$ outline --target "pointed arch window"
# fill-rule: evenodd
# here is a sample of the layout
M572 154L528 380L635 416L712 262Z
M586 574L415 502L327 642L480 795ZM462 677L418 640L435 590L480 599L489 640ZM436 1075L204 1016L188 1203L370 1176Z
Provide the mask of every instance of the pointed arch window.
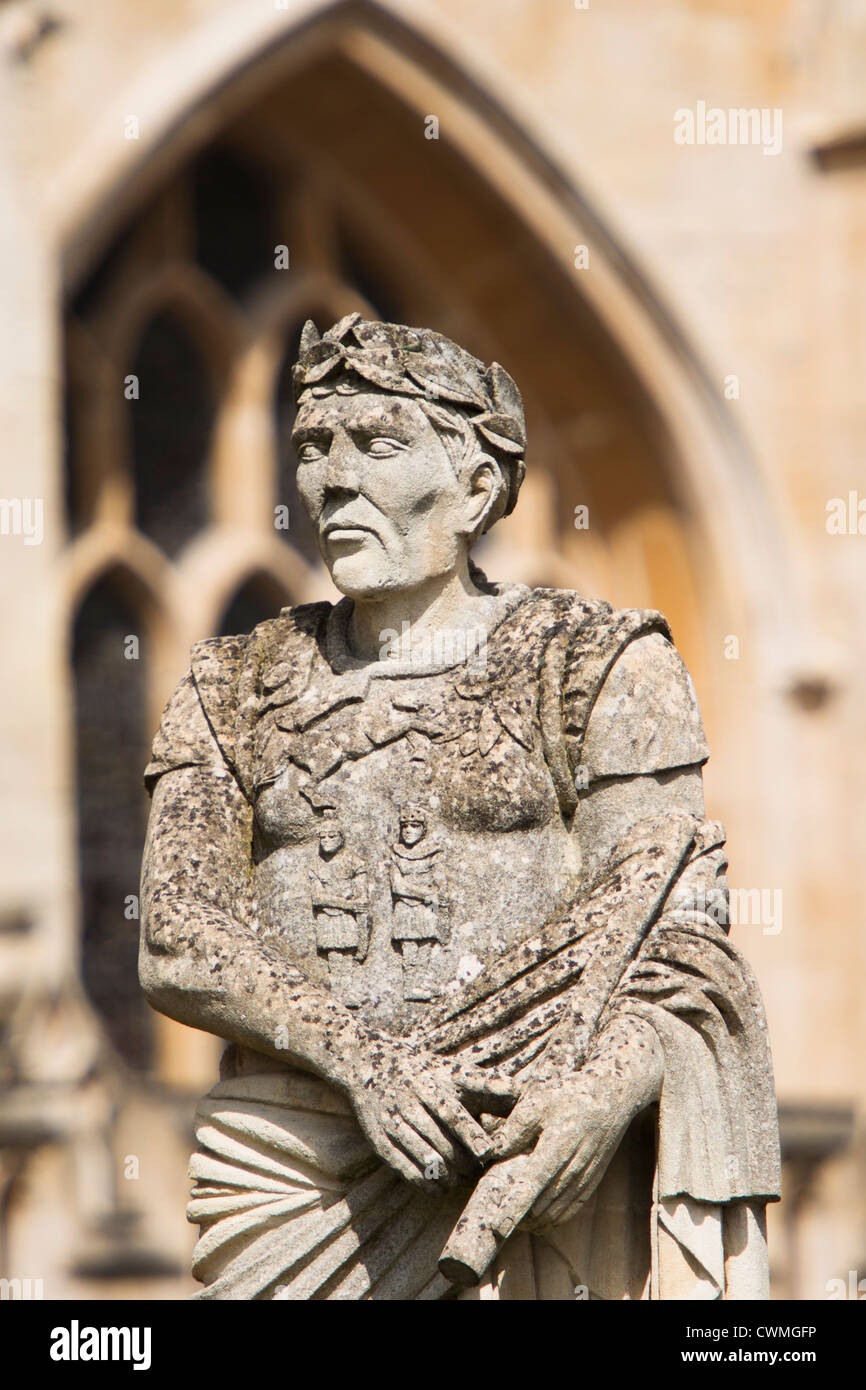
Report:
M205 365L187 328L177 317L166 311L157 314L143 331L131 369L137 381L138 398L128 400L136 525L169 555L174 556L208 523L208 487L206 467L214 427L214 394Z
M338 263L341 279L358 291L375 315L385 321L400 322L403 311L401 299L385 272L381 257L381 250L376 253L367 239L344 217L337 217L336 238ZM320 325L320 331L324 331L324 325Z
M147 807L140 774L148 748L148 649L143 620L143 595L133 579L118 569L98 579L79 608L72 634L78 803L78 852L82 917L81 968L86 990L104 1021L109 1038L120 1055L132 1066L146 1067L151 1057L152 1019L137 983L138 922L133 900L137 898Z
M268 574L260 573L249 577L236 591L224 610L218 624L218 635L232 635L249 632L258 624L277 615L283 607L290 603L290 596L281 584Z
M196 163L192 175L197 262L231 295L240 297L273 271L276 234L273 186L250 165L225 147L210 148Z

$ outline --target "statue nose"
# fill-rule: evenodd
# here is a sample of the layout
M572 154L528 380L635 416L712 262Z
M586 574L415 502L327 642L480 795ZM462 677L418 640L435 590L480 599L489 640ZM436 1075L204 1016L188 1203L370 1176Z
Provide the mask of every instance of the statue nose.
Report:
M328 465L325 482L326 489L333 491L356 493L360 490L360 475L357 463L357 452L351 440L337 436L334 440L328 454Z
M326 481L326 491L337 493L346 493L357 494L360 490L360 477L355 469L340 469L338 470L329 470Z

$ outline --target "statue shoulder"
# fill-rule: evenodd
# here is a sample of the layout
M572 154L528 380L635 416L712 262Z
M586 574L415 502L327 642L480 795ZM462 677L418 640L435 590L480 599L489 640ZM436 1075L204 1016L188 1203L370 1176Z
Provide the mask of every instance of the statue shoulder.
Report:
M704 764L709 754L693 682L676 647L662 629L640 630L621 647L605 674L590 713L580 756L590 778L660 772L674 768Z
M164 773L187 767L201 767L218 764L221 760L220 751L204 713L191 672L187 672L175 688L162 713L159 728L152 744L151 755L144 772L144 784L149 794L153 793L156 783Z
M333 606L328 602L320 602L282 609L280 614L259 624L250 633L204 639L193 646L191 654L191 672L207 711L232 708L243 695L250 680L266 689L272 688L290 678L296 666L315 645L319 632Z
M190 660L195 681L214 682L224 686L238 683L243 672L253 662L268 679L270 665L291 661L291 656L314 643L333 606L326 601L284 608L276 617L263 621L248 633L204 639L193 646Z
M546 642L556 639L554 644L561 654L566 678L569 670L580 664L586 669L590 660L597 667L602 678L622 647L641 633L658 630L670 638L670 629L664 616L655 610L634 608L616 609L607 601L590 598L572 590L539 587L531 590L515 613L516 625L526 637L537 632Z
M259 624L250 633L209 638L195 643L191 651L190 678L210 728L228 764L236 771L244 733L244 715L258 698L294 681L303 682L307 676L318 637L332 607L327 601L282 609L280 614Z
M256 662L266 687L275 684L277 675L283 674L282 669L278 672L275 668L289 665L303 653L311 650L317 643L333 607L328 601L323 601L284 608L275 618L264 621L251 631L247 639L248 660Z
M568 733L583 739L591 712L611 669L630 644L650 634L656 634L670 643L671 635L667 621L661 613L647 609L616 609L603 600L589 599L574 591L555 589L535 589L523 606L519 635L523 640L524 650L534 650L540 665L543 686L563 705ZM537 644L525 640L533 637L539 639Z
M585 785L583 747L590 716L610 670L625 647L645 634L655 633L668 640L671 633L664 617L654 610L631 609L617 610L603 600L591 599L571 590L537 588L524 600L507 637L512 648L537 665L538 713L544 756L552 777L563 814L570 818L578 803L577 785Z
M513 624L525 636L536 633L548 638L555 634L572 633L603 621L614 611L608 602L585 597L577 591L546 587L535 587L530 589L514 611Z

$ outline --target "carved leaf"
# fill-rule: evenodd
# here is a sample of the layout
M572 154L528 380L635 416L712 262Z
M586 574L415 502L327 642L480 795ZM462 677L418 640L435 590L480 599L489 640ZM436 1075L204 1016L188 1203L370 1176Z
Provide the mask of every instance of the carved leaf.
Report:
M321 336L315 324L312 319L307 319L303 327L300 340L299 349L300 353L304 354L310 350L313 346L321 340Z

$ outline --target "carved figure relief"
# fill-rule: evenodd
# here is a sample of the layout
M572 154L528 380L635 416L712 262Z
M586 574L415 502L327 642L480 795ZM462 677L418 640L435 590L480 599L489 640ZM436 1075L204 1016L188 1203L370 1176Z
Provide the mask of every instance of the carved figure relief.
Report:
M392 846L390 880L393 903L391 938L401 956L403 968L403 995L406 1000L427 1001L436 998L440 991L435 972L435 947L447 939L448 902L440 888L444 845L440 838L428 832L428 811L418 803L407 803L400 810L398 838Z
M348 1007L357 1007L362 1001L362 990L355 976L354 965L366 956L369 938L369 924L366 868L362 860L347 850L344 831L335 813L326 810L319 831L319 851L310 872L311 900L317 951L327 959L331 986Z

